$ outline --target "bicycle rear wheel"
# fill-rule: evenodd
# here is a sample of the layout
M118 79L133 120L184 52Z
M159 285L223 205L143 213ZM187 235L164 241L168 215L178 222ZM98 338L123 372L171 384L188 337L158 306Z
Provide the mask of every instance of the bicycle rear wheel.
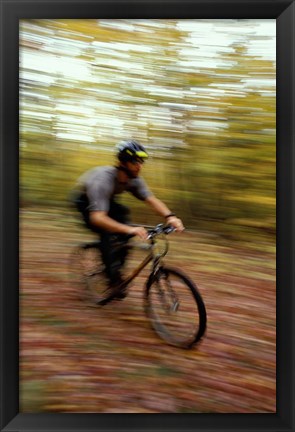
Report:
M99 242L94 242L92 243L87 243L77 246L72 256L71 263L71 271L80 288L80 295L83 299L99 305L105 304L114 297L108 287L108 279L105 272L105 267L102 260Z
M147 283L145 301L145 307L147 315L151 322L153 328L159 336L169 344L183 348L190 348L201 339L205 332L207 319L205 306L202 298L196 286L186 275L175 269L168 267L161 267L156 274L150 277Z

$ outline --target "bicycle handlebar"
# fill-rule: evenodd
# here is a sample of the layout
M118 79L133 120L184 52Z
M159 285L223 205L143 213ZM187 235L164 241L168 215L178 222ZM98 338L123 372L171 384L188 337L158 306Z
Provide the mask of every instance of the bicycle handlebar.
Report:
M151 229L148 229L148 239L151 239L158 235L163 234L167 235L175 231L175 229L172 225L158 224L157 226Z

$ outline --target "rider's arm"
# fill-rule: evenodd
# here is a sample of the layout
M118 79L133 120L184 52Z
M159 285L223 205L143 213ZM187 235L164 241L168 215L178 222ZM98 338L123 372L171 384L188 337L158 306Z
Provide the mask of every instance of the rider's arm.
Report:
M165 216L170 214L172 213L169 209L162 201L155 197L156 196L150 195L152 196L147 197L145 201L148 205L149 204L156 213L165 218Z
M116 233L127 234L132 235L136 235L143 239L146 239L147 233L145 229L141 227L131 227L125 224L122 224L109 217L105 211L90 211L90 222L94 225L106 231Z
M159 199L152 195L148 197L147 197L145 201L148 205L150 205L155 212L161 216L165 218L166 222L170 224L178 231L183 231L184 229L182 222L176 215L172 213L170 209Z

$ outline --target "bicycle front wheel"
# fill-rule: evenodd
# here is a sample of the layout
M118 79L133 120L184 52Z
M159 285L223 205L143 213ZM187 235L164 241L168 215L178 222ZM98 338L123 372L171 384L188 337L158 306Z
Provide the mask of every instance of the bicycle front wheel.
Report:
M151 276L148 281L146 286L145 307L147 315L151 322L153 328L159 336L169 344L183 348L190 348L201 339L205 332L207 319L205 306L202 298L196 286L186 275L175 269L168 267L161 267L156 274Z
M92 243L87 243L80 245L74 250L71 261L71 272L80 287L80 297L91 302L102 306L112 299L113 296L108 287L108 280L102 260L99 242L94 242Z

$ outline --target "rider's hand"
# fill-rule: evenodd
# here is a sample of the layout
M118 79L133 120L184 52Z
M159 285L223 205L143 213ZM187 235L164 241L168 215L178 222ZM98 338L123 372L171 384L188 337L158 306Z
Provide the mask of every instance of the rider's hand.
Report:
M172 226L174 227L177 232L181 232L184 231L184 227L182 221L178 217L174 216L169 216L171 217L167 218L167 223Z
M129 234L132 235L140 237L142 240L146 240L148 237L148 233L146 229L142 227L133 227L131 228L130 229Z

